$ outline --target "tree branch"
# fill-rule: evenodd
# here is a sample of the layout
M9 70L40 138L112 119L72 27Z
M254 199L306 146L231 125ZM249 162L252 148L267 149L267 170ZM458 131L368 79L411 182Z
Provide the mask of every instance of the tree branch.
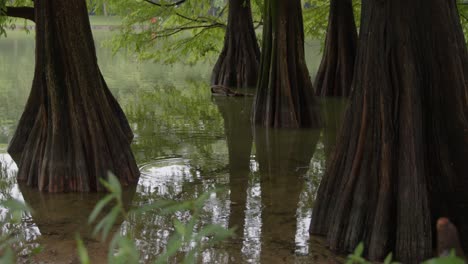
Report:
M150 0L144 0L144 1L153 5L155 5L161 7L168 7L177 6L187 1L188 0L180 0L174 3L170 4L164 4L156 3Z
M30 20L34 22L35 22L35 18L34 9L33 7L6 7L6 12L4 15L11 17L22 18Z

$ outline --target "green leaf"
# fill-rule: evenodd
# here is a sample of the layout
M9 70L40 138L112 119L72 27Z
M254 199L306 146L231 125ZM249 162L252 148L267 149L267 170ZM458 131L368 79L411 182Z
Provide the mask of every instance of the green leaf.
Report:
M362 256L362 255L364 251L364 243L362 242L360 243L359 244L355 250L353 255L356 256Z
M391 252L385 259L384 262L384 264L390 264L392 263L393 255Z
M78 253L80 261L81 264L89 264L91 263L90 260L86 247L85 248L84 244L79 235L76 236L76 237Z
M112 208L112 209L96 226L93 232L94 237L96 234L101 233L101 237L103 240L107 238L109 233L111 229L115 223L120 212L121 212L120 207L116 206Z
M113 195L109 194L99 201L94 208L88 219L88 223L90 223L94 222L103 209L114 197Z

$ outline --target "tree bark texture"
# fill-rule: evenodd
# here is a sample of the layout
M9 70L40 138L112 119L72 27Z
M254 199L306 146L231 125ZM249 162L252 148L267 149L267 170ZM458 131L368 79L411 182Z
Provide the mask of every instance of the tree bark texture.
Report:
M36 187L43 191L56 192L78 191L83 192L105 190L98 179L106 178L109 170L115 174L123 185L127 185L138 180L139 172L130 147L133 135L124 113L109 90L99 70L85 0L54 1L50 0L35 0L36 33L36 65L31 93L13 139L10 143L8 151L19 166L18 180L26 181L28 185Z
M216 85L239 88L244 87L254 87L257 82L260 57L260 52L253 24L251 9L250 0L229 0L229 12L228 21L223 49L213 70L211 84Z
M320 67L315 80L316 96L349 96L354 72L354 66L357 49L357 31L353 11L352 0L331 0L330 9L329 21L324 53Z
M253 123L269 127L275 127L294 128L319 126L319 117L318 104L313 96L313 87L305 61L304 50L304 35L301 4L301 0L266 0L264 14L265 19L263 37L263 42L259 81L257 87L257 92L254 104Z
M453 220L454 224L459 227L464 246L468 246L468 197L466 193L468 186L468 122L468 57L455 2L443 0L368 0L365 4L351 100L335 152L320 186L311 224L311 233L326 235L330 248L340 252L351 252L362 240L367 247L366 254L373 260L383 259L389 252L393 252L396 259L404 263L418 263L432 255L435 241L435 224L438 217L445 216Z

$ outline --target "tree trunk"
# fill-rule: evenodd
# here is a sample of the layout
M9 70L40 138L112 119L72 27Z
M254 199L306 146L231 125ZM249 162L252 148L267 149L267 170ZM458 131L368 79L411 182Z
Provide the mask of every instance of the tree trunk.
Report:
M269 127L284 127L293 128L318 126L319 120L319 112L316 108L318 104L313 96L313 88L305 61L304 50L304 35L301 4L301 0L266 0L264 13L265 21L264 26L262 56L260 70L260 74L254 106L253 121L257 124Z
M325 46L325 50L320 67L315 80L316 96L350 96L351 86L353 76L355 59L357 48L357 31L353 11L352 0L331 0L328 29Z
M54 1L50 0L35 0L36 33L36 60L35 73L31 93L15 134L10 144L8 151L19 166L18 179L42 190L51 192L84 191L99 191L104 189L99 180L107 177L108 171L114 172L124 186L137 181L139 174L130 146L133 135L125 116L117 102L110 92L99 70L87 12L85 0Z
M229 12L228 23L225 38L224 47L213 70L212 79L211 84L229 87L255 87L257 80L260 57L260 53L253 24L251 11L250 0L229 0Z
M326 235L330 247L337 251L352 251L362 240L367 247L367 253L372 260L382 259L391 251L402 263L417 263L429 257L433 254L435 225L438 216L447 216L458 226L466 248L468 235L468 197L466 193L468 182L466 175L468 168L468 56L454 0L368 0L363 7L364 14L350 106L347 111L344 125L333 157L320 186L312 221L311 229L312 233Z

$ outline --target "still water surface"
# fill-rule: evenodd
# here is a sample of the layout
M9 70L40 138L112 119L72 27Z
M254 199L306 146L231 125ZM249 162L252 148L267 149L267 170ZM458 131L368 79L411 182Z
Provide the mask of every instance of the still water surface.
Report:
M346 103L337 99L321 100L324 126L321 130L273 130L251 127L249 120L253 98L224 98L211 96L208 81L214 60L194 66L175 65L171 66L137 62L131 54L120 53L114 56L99 44L108 34L95 32L100 66L108 84L125 111L135 134L133 149L142 174L137 187L125 191L124 199L128 206L137 207L150 200L164 199L181 200L196 198L208 190L221 188L225 191L210 196L203 209L202 224L220 224L227 228L236 227L236 237L218 246L204 250L198 261L202 263L329 263L342 259L329 253L319 238L310 237L308 231L316 191L326 165L326 159L334 145L342 111ZM87 217L103 194L46 194L17 184L15 180L16 167L6 152L7 145L13 134L29 92L34 68L34 43L33 36L11 31L9 38L0 40L0 162L4 169L1 176L5 182L0 188L0 198L14 197L24 201L35 211L24 217L20 230L26 237L26 246L33 247L40 243L45 249L33 259L46 263L77 263L75 233L81 232L94 263L105 263L108 245L91 237ZM164 251L173 228L173 218L166 216L148 214L119 224L115 229L123 233L131 232L142 255L142 262L149 262ZM306 46L309 69L315 72L319 62L319 43L311 42ZM181 219L187 216L177 215Z

